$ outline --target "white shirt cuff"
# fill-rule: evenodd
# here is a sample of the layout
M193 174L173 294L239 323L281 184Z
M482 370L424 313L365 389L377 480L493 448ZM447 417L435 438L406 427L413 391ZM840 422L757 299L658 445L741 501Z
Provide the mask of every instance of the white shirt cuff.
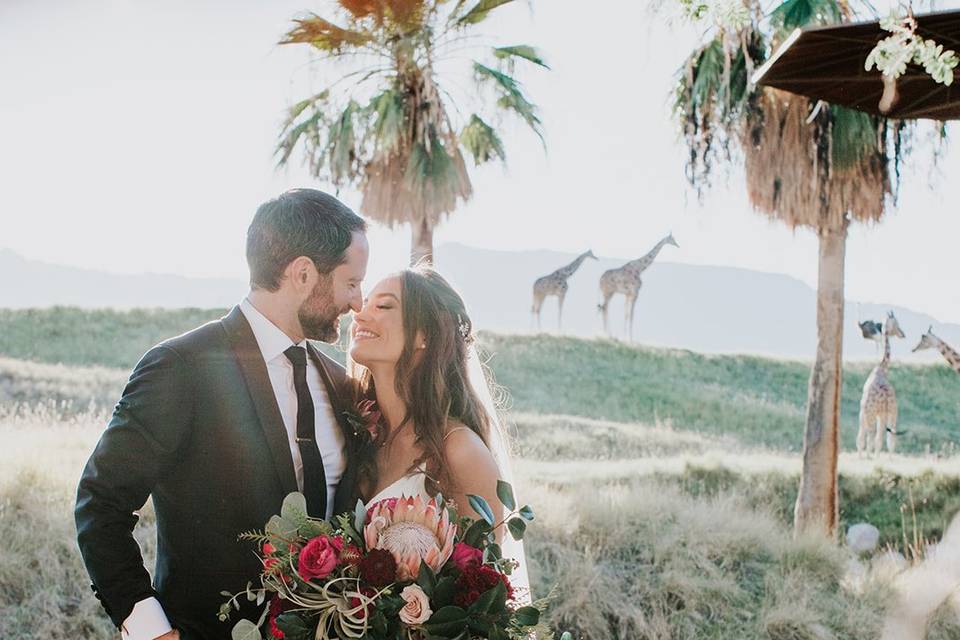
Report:
M172 628L158 600L154 597L150 597L136 603L131 613L122 625L121 634L123 640L152 640L169 632Z

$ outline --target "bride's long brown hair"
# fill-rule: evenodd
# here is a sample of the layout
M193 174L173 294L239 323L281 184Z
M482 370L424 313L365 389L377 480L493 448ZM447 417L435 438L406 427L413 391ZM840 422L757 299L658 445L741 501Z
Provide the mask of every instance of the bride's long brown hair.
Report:
M449 423L457 420L473 431L489 446L490 429L495 427L492 418L471 386L468 371L468 357L474 337L472 324L461 296L441 275L431 268L418 266L400 271L402 321L404 332L404 348L396 365L395 376L396 392L404 403L406 412L403 421L396 428L412 422L416 441L424 453L411 465L409 471L422 464L426 466L429 492L434 495L442 487L447 494L454 490L444 451L444 437ZM378 481L374 454L390 435L383 429L360 460L365 492L373 490ZM357 381L361 397L375 399L374 382L368 369L356 367ZM417 352L417 333L422 334L426 347Z

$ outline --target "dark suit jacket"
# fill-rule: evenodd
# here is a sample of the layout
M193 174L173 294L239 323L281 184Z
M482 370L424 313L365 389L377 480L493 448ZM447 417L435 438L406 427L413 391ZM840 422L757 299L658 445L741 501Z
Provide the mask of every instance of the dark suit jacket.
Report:
M227 316L153 347L136 366L109 423L85 468L79 486L75 513L79 545L95 593L118 628L139 600L157 596L171 622L185 640L229 638L237 613L225 624L217 620L222 591L239 592L261 570L252 543L237 541L240 532L263 528L270 516L279 512L284 496L298 490L288 439L261 352L246 318L237 306ZM334 514L353 510L356 497L355 439L343 415L350 397L344 368L311 347L310 352L321 372L340 428L345 431L347 468L336 493ZM140 509L152 494L157 523L157 560L153 586L132 533Z

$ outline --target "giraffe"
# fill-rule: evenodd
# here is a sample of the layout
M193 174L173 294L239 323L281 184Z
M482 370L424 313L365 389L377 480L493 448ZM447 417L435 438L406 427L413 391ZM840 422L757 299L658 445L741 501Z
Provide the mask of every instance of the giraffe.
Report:
M883 329L883 341L884 355L880 362L870 373L864 385L860 406L859 427L856 444L859 455L870 452L871 444L875 455L882 450L885 433L889 453L893 453L896 445L897 427L897 404L895 391L888 378L888 372L891 355L890 342L891 337L905 338L893 313L889 311Z
M635 307L639 291L642 285L641 275L653 262L662 248L666 245L679 246L674 239L672 233L659 241L652 250L642 257L629 262L618 268L609 270L603 273L600 279L599 285L603 302L597 306L603 316L604 331L608 333L608 307L610 300L615 294L620 293L625 296L625 318L629 339L633 340L633 324Z
M921 342L912 350L915 352L925 349L937 349L942 355L950 366L960 375L960 354L941 339L933 334L931 325L927 332L921 338Z
M551 273L536 280L533 287L533 304L531 312L536 316L538 331L540 327L540 312L545 298L552 295L557 296L558 300L558 330L562 323L562 310L564 301L568 288L567 280L576 272L586 258L597 260L591 249L578 256L575 260Z

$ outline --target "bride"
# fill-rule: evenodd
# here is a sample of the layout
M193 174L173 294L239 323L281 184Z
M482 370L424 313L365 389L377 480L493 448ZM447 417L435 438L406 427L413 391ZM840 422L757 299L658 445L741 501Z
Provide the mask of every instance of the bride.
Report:
M490 506L498 523L503 520L503 507L496 494L497 479L511 481L505 440L473 342L473 328L461 297L436 270L413 267L386 278L376 285L353 320L350 352L351 369L363 399L375 399L382 417L366 459L362 462L360 492L368 506L386 498L420 495L426 497L442 494L446 500L454 502L462 516L481 517L469 507L468 494L482 496ZM503 544L503 556L515 559L519 566L511 576L511 583L528 597L529 590L522 545L504 537L502 526L497 533Z

